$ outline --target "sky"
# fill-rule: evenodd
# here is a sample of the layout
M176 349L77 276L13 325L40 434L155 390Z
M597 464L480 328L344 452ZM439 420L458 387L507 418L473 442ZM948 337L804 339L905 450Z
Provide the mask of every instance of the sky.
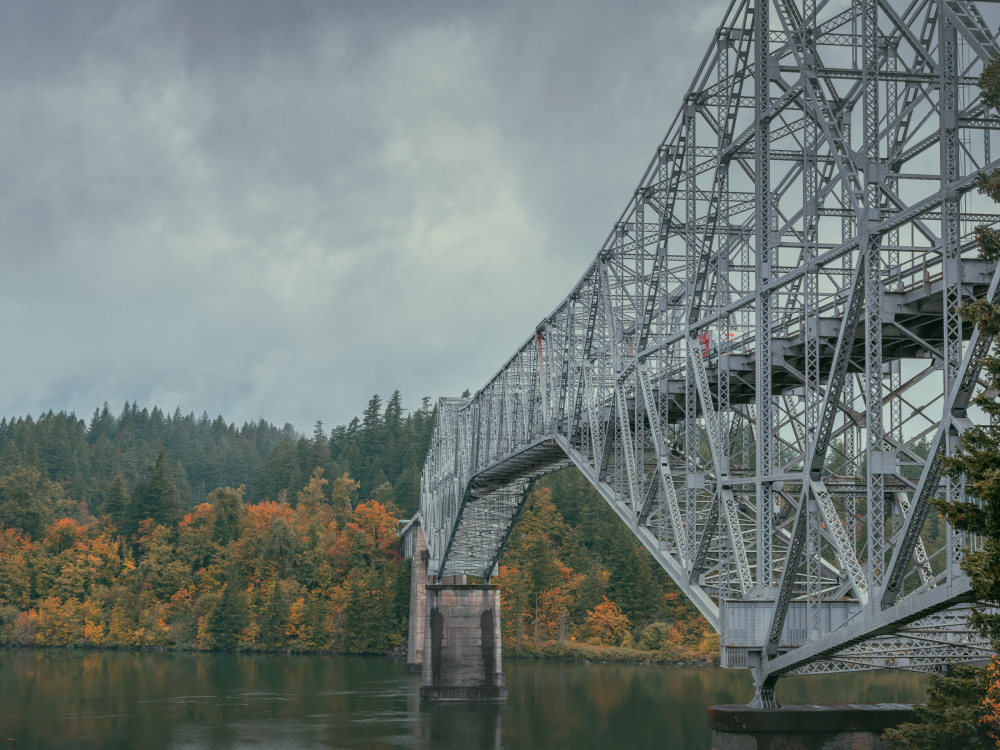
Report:
M316 419L330 427L358 416L372 395L400 390L405 407L482 386L576 283L624 208L663 136L726 9L721 2L435 2L213 0L148 2L15 0L0 7L0 336L0 415L66 410L85 418L106 401L118 412L125 401L223 417L238 424L259 418L310 433Z

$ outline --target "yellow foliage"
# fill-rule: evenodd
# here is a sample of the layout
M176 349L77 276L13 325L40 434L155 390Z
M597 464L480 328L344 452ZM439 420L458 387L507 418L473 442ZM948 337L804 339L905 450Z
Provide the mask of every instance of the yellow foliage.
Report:
M313 643L314 635L313 629L306 616L306 606L304 598L299 598L290 607L288 622L285 633L289 638L298 641L299 645L311 648Z
M297 498L299 506L304 508L310 515L314 514L321 504L325 502L324 487L330 482L323 478L324 469L321 467L317 467L305 488L297 493Z
M622 645L626 637L630 637L631 623L615 602L603 597L603 602L599 603L593 611L588 610L584 625L585 634L589 637L586 642L605 645Z

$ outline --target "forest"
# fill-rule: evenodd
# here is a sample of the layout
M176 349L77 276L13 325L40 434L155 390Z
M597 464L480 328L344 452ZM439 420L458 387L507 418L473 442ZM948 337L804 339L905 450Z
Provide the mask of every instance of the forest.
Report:
M410 573L395 534L400 520L410 517L418 506L420 470L433 427L434 410L426 397L415 410L405 410L398 390L385 400L375 395L358 418L327 432L319 421L310 436L260 420L242 424L128 404L116 415L106 403L87 421L62 412L0 420L0 642L17 646L274 650L385 654L404 645L408 621ZM505 652L557 656L575 645L660 652L676 658L703 658L718 650L717 636L578 472L568 469L539 482L513 532L493 582L501 587Z

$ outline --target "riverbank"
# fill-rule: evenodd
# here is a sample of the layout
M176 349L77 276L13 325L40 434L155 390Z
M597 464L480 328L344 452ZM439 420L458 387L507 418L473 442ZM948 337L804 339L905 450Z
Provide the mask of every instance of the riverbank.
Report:
M707 652L689 649L673 644L666 644L657 650L645 650L637 648L584 644L573 642L562 643L550 642L537 645L523 643L520 648L505 646L503 653L504 658L510 658L540 660L571 660L581 662L594 662L681 665L712 666L719 663L719 652Z

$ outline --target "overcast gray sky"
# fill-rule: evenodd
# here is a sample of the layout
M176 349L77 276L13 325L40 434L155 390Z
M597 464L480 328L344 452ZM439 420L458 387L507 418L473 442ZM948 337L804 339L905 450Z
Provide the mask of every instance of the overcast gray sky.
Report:
M0 414L12 415L64 409L86 416L106 399L117 412L125 400L223 416L238 423L258 417L308 431L317 418L332 426L358 415L371 395L401 389L404 405L480 387L571 288L619 215L675 112L726 6L718 2L285 2L254 0L172 2L20 0L0 8L0 327L5 355L0 374Z

